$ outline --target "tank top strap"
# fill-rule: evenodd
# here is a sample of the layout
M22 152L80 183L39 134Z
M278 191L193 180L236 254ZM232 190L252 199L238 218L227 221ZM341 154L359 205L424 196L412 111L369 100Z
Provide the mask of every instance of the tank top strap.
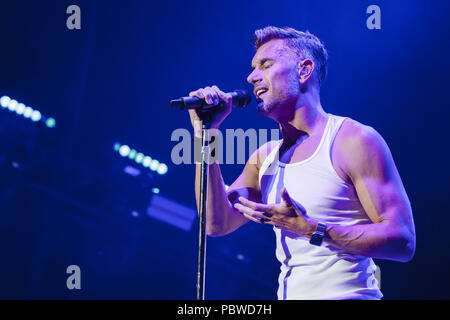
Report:
M336 136L343 122L347 117L345 117L329 114L329 118L330 116L328 127L327 125L326 130L323 134L324 135L323 139L323 142L320 148L320 150L318 150L318 155L315 157L322 157L324 156L329 157L330 155L330 150Z
M274 140L270 142L268 142L272 144L270 153L267 156L264 160L260 168L259 173L259 180L261 181L262 176L265 175L272 175L276 173L277 166L274 166L274 163L276 163L278 159L278 151L281 145L282 141L282 139L278 139L280 140Z

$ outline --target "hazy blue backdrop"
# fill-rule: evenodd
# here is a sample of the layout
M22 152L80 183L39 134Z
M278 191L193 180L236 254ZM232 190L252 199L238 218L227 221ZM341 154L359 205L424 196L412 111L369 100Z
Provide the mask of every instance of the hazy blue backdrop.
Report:
M327 112L350 117L378 129L390 147L412 205L417 233L416 257L408 263L375 260L381 267L381 287L386 299L450 299L448 226L450 222L449 185L449 60L449 1L267 1L108 1L92 0L30 1L0 1L0 96L7 95L56 119L56 127L52 129L0 109L0 299L195 299L195 285L197 232L196 219L189 232L145 215L154 187L160 188L159 195L194 209L194 165L174 165L171 161L171 133L178 128L191 128L187 112L168 109L167 102L200 87L215 84L225 91L241 88L253 90L246 80L254 52L251 41L254 30L268 25L289 26L314 33L325 43L329 54L329 74L322 88L322 104ZM211 299L275 299L279 266L274 255L274 234L270 227L250 223L230 236L208 239L206 298ZM124 166L133 165L133 161L121 158L113 149L114 142L124 143L168 165L167 175L148 174L148 169L137 178L123 173ZM276 123L257 114L254 100L247 108L233 111L222 128L277 128ZM81 30L68 30L66 9L71 3L81 7ZM376 3L381 9L381 30L368 30L366 7ZM81 290L68 290L66 269L70 264L81 267ZM231 184L243 169L243 165L222 165L225 182Z

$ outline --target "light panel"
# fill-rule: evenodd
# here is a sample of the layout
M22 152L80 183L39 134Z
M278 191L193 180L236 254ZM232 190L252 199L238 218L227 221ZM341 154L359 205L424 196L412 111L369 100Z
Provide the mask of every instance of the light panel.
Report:
M165 175L168 171L168 166L165 164L137 150L132 148L126 144L122 144L116 141L113 145L113 150L119 154L122 158L127 158L144 167L156 172L160 175Z
M49 128L54 128L56 124L55 118L44 116L40 111L35 109L20 102L15 99L13 99L8 96L2 96L0 99L0 105L3 110L15 113L18 116L20 116L33 122L38 122L42 121Z

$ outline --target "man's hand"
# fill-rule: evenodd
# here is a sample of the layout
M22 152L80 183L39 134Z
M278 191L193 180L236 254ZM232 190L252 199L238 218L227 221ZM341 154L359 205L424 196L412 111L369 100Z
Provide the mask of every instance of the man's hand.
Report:
M214 112L211 127L217 129L223 121L230 113L232 109L232 98L231 94L225 93L218 88L217 86L213 85L214 86L202 88L195 91L190 92L188 96L204 99L207 104L212 106L216 106L222 103L222 107ZM198 109L190 109L189 112L191 123L194 129L195 137L201 137L202 123L201 116Z
M280 192L281 198L281 202L277 204L264 204L251 201L242 197L238 198L241 203L235 203L234 207L242 213L246 218L255 222L273 225L281 229L306 237L310 237L317 227L317 222L306 216L306 210L300 205L294 205L286 189L284 187Z

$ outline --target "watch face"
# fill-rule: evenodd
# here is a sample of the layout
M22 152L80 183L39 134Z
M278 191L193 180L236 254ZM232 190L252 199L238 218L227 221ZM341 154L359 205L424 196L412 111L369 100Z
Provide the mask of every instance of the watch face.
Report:
M313 234L311 237L310 243L314 244L319 245L321 244L322 240L323 239L321 235L317 234Z

